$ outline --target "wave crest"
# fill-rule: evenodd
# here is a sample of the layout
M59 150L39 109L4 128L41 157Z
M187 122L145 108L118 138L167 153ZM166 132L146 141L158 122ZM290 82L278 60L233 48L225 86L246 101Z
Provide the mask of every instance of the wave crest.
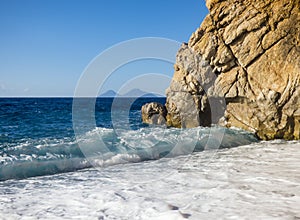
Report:
M109 129L107 128L97 128L83 135L76 140L71 138L48 140L50 139L35 140L37 139L25 139L17 144L7 143L1 147L0 164L0 180L5 180L15 178L22 178L68 172L91 167L92 166L99 166L104 167L119 164L140 162L147 160L154 160L166 157L173 157L177 156L205 150L216 150L222 148L230 148L250 144L258 141L251 133L236 129L227 129L219 127L205 128L200 127L191 129L178 129L172 128L168 129L160 127L148 127L135 130Z

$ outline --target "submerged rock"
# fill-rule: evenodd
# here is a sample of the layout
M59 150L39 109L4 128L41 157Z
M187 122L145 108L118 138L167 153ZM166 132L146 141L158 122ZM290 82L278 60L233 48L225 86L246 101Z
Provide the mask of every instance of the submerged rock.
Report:
M230 0L207 0L206 4L210 12L201 25L191 37L188 44L183 44L178 51L174 75L170 87L166 90L167 100L166 107L168 112L166 117L168 126L185 127L207 126L214 123L229 127L234 126L256 133L259 138L264 139L282 138L287 139L300 139L300 133L300 0L246 0L242 1Z
M166 125L166 119L167 111L165 106L160 103L154 102L150 103L148 103L142 106L141 113L142 111L142 119L144 123L151 124L162 125Z

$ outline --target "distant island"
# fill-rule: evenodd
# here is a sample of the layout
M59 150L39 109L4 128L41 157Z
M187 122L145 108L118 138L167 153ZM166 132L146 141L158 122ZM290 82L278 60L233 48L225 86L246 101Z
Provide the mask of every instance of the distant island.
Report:
M113 90L109 90L101 94L100 95L99 97L114 97L119 95Z
M113 90L109 90L99 95L99 97L105 97L109 98L118 97L165 97L159 94L151 93L138 89L133 89L124 94L119 94Z

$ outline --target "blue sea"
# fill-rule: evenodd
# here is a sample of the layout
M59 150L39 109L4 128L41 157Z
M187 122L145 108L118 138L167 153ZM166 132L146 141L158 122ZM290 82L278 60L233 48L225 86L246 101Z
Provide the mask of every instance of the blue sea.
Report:
M227 129L216 126L208 128L201 127L190 129L181 129L147 125L142 123L140 109L143 104L154 101L164 104L165 98L16 98L0 98L0 219L84 219L198 219L228 214L227 218L243 216L243 212L249 208L256 211L244 215L251 217L279 217L289 212L288 216L300 216L299 211L296 206L300 204L299 194L300 166L299 141L289 142L280 140L268 142L258 141L253 134L237 129ZM265 204L270 198L277 207L273 209ZM287 206L280 202L286 202Z

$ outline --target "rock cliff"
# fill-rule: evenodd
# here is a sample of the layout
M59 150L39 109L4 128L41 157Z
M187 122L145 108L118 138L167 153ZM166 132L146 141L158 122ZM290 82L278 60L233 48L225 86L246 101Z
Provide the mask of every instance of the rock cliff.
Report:
M188 43L182 45L178 52L176 63L174 67L175 71L170 87L166 90L167 100L167 126L184 127L207 126L214 123L229 127L238 127L256 133L260 139L282 138L287 139L300 139L300 133L300 0L206 0L209 13L201 25L191 37Z

